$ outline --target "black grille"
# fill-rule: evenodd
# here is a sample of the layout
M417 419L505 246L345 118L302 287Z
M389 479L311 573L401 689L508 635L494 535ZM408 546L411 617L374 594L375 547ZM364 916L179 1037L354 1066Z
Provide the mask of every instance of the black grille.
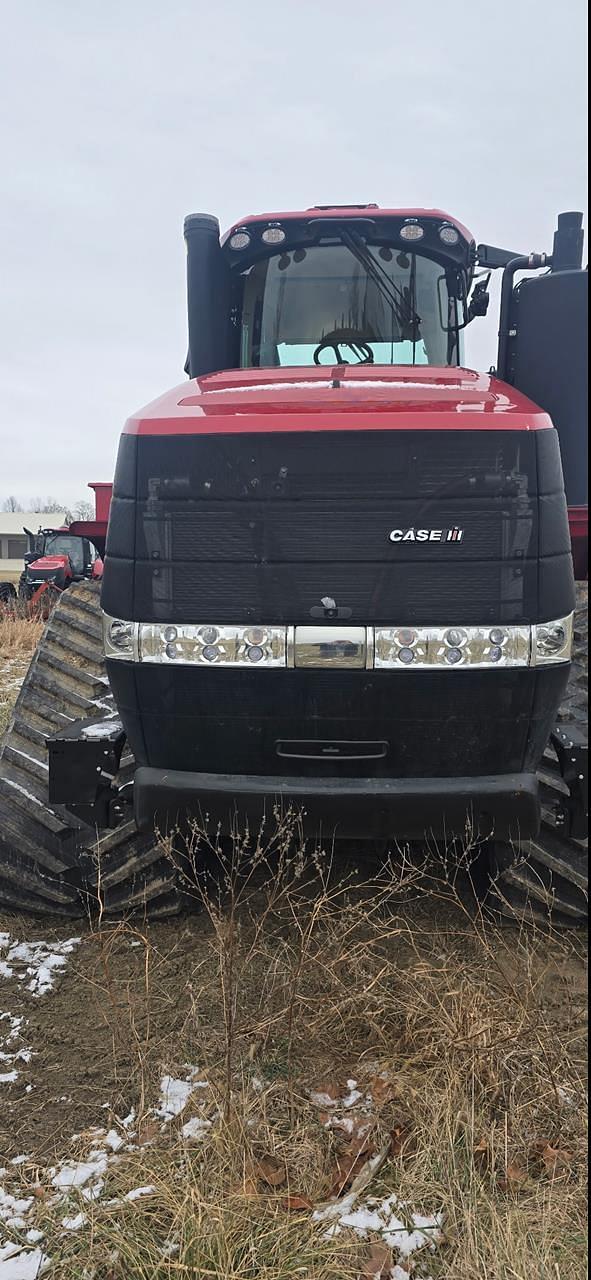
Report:
M350 617L353 622L385 623L395 622L440 623L462 620L467 623L490 620L502 622L520 621L525 614L533 615L537 596L537 561L526 561L517 568L498 562L405 564L393 567L366 563L311 563L266 565L236 564L222 561L178 564L171 569L155 569L145 564L136 565L136 608L143 619L153 616L161 620L226 622L261 621L280 623L308 621L325 596L333 597L339 608L351 610Z
M417 518L417 504L412 500L370 504L357 499L349 503L257 503L247 510L228 503L201 504L197 510L185 511L176 504L156 518L145 515L138 531L138 553L146 557L156 549L164 560L169 546L172 560L190 562L197 556L208 561L304 562L372 561L389 565L395 559L412 561L433 559L433 545L421 541L409 548L402 544L395 551L388 539L391 528L425 524L445 531L455 524L459 511L450 503L434 502ZM509 502L463 503L464 518L469 519L468 537L453 547L454 561L515 558L535 549L537 506L529 502L523 515L517 515Z
M146 437L130 438L129 452L137 448L137 498L129 495L129 468L117 463L126 485L116 489L111 511L103 603L108 612L142 620L306 622L326 595L354 621L370 623L466 621L522 622L569 611L569 545L555 433L514 431L381 431L313 432L223 436ZM390 531L400 528L448 530L457 525L464 530L462 541L391 542ZM549 489L552 447L543 441L545 498L541 506L537 492L537 438L539 434L554 439L555 493ZM542 605L540 591L553 597Z

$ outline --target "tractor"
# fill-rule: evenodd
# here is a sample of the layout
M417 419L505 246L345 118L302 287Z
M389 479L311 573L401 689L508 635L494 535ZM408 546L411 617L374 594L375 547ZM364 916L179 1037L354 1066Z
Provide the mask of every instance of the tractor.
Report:
M36 534L24 526L28 547L24 559L24 568L16 588L12 582L0 582L0 603L10 610L17 608L30 616L46 618L63 591L75 583L87 580L100 582L103 572L103 559L88 533L97 535L97 522L75 522L56 528L39 528ZM104 537L98 529L98 539L104 545ZM94 490L104 490L105 485L94 485Z
M181 909L184 888L158 834L208 817L223 834L288 808L299 811L305 835L336 842L427 843L436 851L467 838L479 850L504 911L566 923L584 918L586 889L585 582L587 576L586 407L587 283L581 214L560 214L551 252L526 254L478 243L461 221L441 211L365 204L248 216L221 237L217 218L201 214L187 217L188 380L128 419L121 438L113 485L91 541L106 552L101 594L90 580L70 587L51 615L0 751L0 902L13 909L72 915L100 896L102 912L117 915L138 907L158 918ZM465 367L464 331L488 311L491 272L502 272L497 364L487 374Z

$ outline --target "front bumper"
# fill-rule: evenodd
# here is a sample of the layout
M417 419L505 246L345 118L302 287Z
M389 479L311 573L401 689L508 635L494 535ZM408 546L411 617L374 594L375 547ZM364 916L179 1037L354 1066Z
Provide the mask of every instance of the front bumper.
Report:
M142 766L136 770L134 782L135 819L140 830L166 830L190 817L209 821L226 833L247 820L251 826L277 808L284 813L290 806L300 812L305 835L322 834L324 838L366 838L384 837L415 841L431 836L437 839L465 835L470 830L476 838L523 839L537 835L541 818L536 774L520 773L492 776L439 778L324 778L200 773L168 770Z

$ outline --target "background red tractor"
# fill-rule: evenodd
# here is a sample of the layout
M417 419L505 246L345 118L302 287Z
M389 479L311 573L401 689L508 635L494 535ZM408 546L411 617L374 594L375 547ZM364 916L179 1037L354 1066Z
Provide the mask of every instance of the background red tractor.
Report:
M47 617L53 604L65 589L74 583L86 580L94 581L102 579L104 544L111 489L110 485L92 484L95 494L95 520L90 522L75 521L57 528L40 528L36 533L24 527L28 542L28 549L24 557L24 567L17 586L10 582L0 582L0 607L11 610L24 607L26 612L38 616Z

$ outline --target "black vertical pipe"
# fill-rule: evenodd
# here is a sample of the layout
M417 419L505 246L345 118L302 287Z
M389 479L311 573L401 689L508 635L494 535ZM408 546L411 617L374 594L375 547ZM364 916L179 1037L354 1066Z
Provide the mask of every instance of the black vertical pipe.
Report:
M499 378L507 381L509 376L509 340L512 335L510 324L514 277L519 270L535 270L547 265L549 260L545 254L531 254L514 258L504 268L502 279L498 341L497 374Z
M583 222L583 214L579 212L564 212L558 215L557 229L554 235L552 262L552 271L580 270L582 266L584 241Z
M226 355L223 337L227 323L227 300L225 287L227 271L220 244L220 230L218 218L207 214L190 214L184 220L184 230L187 252L187 285L188 341L189 350L187 371L192 378L223 369Z

